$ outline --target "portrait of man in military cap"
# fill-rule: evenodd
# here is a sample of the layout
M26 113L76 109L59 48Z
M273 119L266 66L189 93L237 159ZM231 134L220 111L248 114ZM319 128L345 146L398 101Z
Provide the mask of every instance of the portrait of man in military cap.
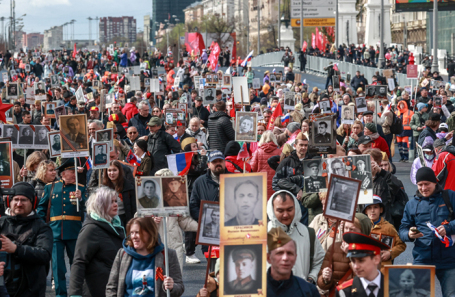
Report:
M322 177L322 159L317 159L313 160L304 161L305 184L305 191L308 193L315 193L319 192L321 188L326 188L326 182L324 177Z
M155 208L160 207L161 202L160 195L160 190L159 185L156 180L151 179L147 179L142 182L141 186L142 192L141 194L137 193L137 197L141 197L138 200L138 206L140 206L144 208Z
M163 203L164 207L171 207L188 206L187 191L186 180L181 177L162 177L163 191Z
M48 141L47 134L48 131L45 126L35 126L35 133L34 144L37 145L48 145Z
M324 211L324 215L348 221L353 221L355 216L355 211L360 190L360 181L346 177L341 176L331 175L329 183L329 189L327 195L327 199L326 206Z
M225 272L224 289L224 294L228 295L239 294L258 294L258 289L262 288L262 245L245 245L243 246L225 246L225 254L230 256L225 257L225 264L224 266L227 271Z
M108 157L107 152L108 144L104 143L100 143L100 144L95 143L93 144L94 148L94 167L106 165L108 162Z
M199 226L197 236L196 244L211 245L219 246L220 240L220 207L218 202L204 201L201 204L201 212L199 220Z
M353 162L355 166L355 168L351 173L351 177L358 180L362 181L361 185L361 189L364 190L372 188L373 184L372 183L371 164L369 156L354 156L353 158Z
M432 296L430 293L431 289L430 282L431 271L424 269L389 269L389 297L415 297Z

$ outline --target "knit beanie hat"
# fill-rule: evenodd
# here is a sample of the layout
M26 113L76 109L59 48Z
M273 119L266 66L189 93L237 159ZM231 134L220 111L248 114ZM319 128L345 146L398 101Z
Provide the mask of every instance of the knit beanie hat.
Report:
M418 103L417 106L418 111L420 111L424 108L427 107L427 104L420 102L422 103Z
M293 122L287 125L287 130L290 130L288 131L292 133L296 132L299 128L300 130L300 124L296 122Z
M239 143L235 141L229 141L226 146L224 153L225 156L237 156L241 148Z
M416 183L420 182L421 181L428 181L433 183L437 183L437 180L434 172L431 168L427 167L422 167L420 168L419 168L416 174Z
M377 133L377 128L375 124L373 123L369 123L365 124L365 127L373 133Z
M14 192L14 196L18 196L19 195L27 197L32 203L33 204L34 203L35 195L35 190L33 186L26 182L19 182L15 184L14 184L12 188L12 189Z

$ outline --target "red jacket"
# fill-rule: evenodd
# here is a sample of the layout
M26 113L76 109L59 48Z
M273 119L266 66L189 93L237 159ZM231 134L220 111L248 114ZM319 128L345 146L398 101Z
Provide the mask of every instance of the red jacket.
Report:
M372 144L372 148L377 148L381 150L381 151L386 153L389 159L391 157L390 155L390 151L387 143L384 138L383 139L380 135Z
M252 158L250 162L253 172L267 172L267 200L271 197L275 191L272 188L272 180L275 174L275 172L268 164L267 160L272 156L281 155L281 148L279 148L273 142L269 142L264 144L257 148L257 149L253 154Z
M225 165L226 163L226 169L231 173L243 173L244 163L244 161L242 160L237 160L237 156L228 156L224 159L226 160ZM245 168L246 172L252 172L251 167L248 163L245 163ZM233 164L237 165L239 168L236 168ZM240 167L241 170L239 170Z
M138 113L139 113L137 107L132 103L126 103L123 109L122 108L122 113L124 114L127 119L128 123L132 117Z
M444 184L444 190L449 189L455 192L455 179L447 177L455 172L455 156L449 152L441 152L437 157L437 158L433 163L432 168L435 173L436 177L440 184ZM442 183L440 182L445 181Z

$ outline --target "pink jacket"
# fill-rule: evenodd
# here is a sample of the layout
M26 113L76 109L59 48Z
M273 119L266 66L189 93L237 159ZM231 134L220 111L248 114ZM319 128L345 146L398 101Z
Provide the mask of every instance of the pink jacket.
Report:
M257 148L257 149L253 154L250 164L253 172L267 172L267 200L271 197L275 191L272 188L272 180L275 174L275 172L268 164L267 160L272 156L281 155L281 149L276 146L273 142L269 142L264 144Z

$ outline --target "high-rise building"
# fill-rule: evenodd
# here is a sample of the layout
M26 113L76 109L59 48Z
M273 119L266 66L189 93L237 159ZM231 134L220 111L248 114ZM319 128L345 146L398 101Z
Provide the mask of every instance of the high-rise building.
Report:
M44 51L59 49L60 49L62 44L63 44L63 26L54 26L49 29L44 31L44 36L43 47Z
M136 23L136 19L133 17L128 17L124 16L122 17L104 17L100 18L99 23L99 38L101 43L109 42L115 38L126 41L131 42L136 42L136 29L137 31Z
M184 9L197 0L152 0L153 11L151 16L152 22L152 26L153 36L156 30L160 27L155 24L158 23L165 23L165 19L169 21L169 23L176 24L175 19L171 16L175 15L179 21L177 23L184 23L185 21Z
M42 45L43 45L44 39L44 35L40 33L28 33L26 37L26 45L28 49L31 49L39 47Z

